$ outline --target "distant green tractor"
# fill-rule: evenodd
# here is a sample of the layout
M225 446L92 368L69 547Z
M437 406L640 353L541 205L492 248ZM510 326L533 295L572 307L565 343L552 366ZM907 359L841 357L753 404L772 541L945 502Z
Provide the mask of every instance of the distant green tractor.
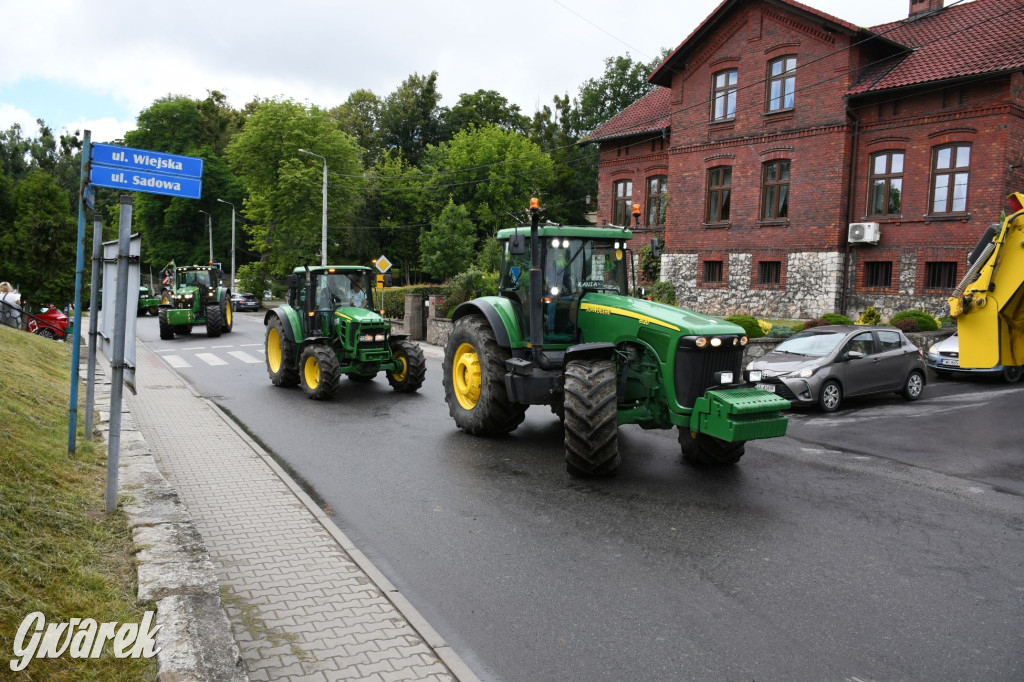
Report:
M319 400L332 398L341 374L354 381L369 382L381 371L386 372L388 382L397 392L414 392L422 386L426 370L425 359L421 348L404 334L391 334L391 324L373 309L370 268L356 266L311 266L296 268L288 278L288 292L285 304L267 312L265 344L267 368L272 384L283 387L299 385L309 398Z
M137 312L137 317L141 317L148 313L154 316L158 316L161 299L152 295L149 287L140 284L139 291L139 296Z
M161 297L159 313L160 339L173 339L176 334L184 336L190 335L194 326L205 326L208 337L217 337L232 330L233 322L229 288L221 286L222 272L216 266L174 266L173 261L165 271L166 288Z
M443 381L449 411L458 427L473 435L501 435L518 428L529 405L547 405L563 420L566 467L572 475L597 476L613 474L619 466L618 425L634 424L653 429L676 428L683 459L696 464L732 465L744 454L744 441L785 435L789 402L752 384L758 377L744 375L742 359L747 337L741 327L713 317L627 295L632 256L626 245L633 232L623 227L539 225L539 207L535 203L530 227L502 229L497 236L504 246L498 295L466 301L452 312L453 327L444 350Z

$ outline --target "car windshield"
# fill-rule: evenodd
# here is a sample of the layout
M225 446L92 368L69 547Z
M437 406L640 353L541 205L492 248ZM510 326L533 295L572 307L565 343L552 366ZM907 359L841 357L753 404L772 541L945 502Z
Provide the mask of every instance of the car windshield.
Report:
M815 357L824 357L834 351L842 342L846 336L844 332L825 331L815 331L811 330L798 333L779 344L772 352Z

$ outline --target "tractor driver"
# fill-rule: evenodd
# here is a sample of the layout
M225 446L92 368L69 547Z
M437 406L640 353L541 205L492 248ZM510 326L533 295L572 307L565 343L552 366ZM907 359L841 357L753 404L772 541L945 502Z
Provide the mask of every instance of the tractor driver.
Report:
M323 310L332 310L339 304L346 300L347 296L343 290L343 286L336 275L325 274L321 276L317 298L317 308Z

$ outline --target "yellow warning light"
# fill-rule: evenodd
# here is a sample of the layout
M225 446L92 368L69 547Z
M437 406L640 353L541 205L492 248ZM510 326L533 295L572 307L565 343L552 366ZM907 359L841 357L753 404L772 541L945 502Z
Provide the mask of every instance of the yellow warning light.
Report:
M632 215L637 216L641 214L641 208L639 204L633 204L632 207Z
M531 198L530 203L530 210L539 210L539 199L537 198Z

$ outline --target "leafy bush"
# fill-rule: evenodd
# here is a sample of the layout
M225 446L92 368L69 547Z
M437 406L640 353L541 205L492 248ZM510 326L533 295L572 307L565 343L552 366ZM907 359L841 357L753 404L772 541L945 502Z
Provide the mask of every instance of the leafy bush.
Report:
M900 327L897 323L903 320L910 319L914 319L920 331L933 331L939 329L939 323L933 316L922 310L909 310L898 313L891 319L890 323L894 326Z
M892 322L893 326L897 327L905 333L919 332L921 330L917 319L913 317L906 317L896 321Z
M815 327L821 326L829 324L829 323L820 318L815 318L804 322L802 329L805 330Z
M652 250L650 244L646 244L638 250L639 264L640 265L641 277L644 281L656 281L660 278L661 266L661 260L653 256ZM659 250L664 248L664 240L658 237Z
M757 318L749 315L733 315L725 318L726 321L741 326L745 331L748 338L762 338L764 334Z
M763 336L769 336L773 325L769 322L765 320L759 319L757 321L760 328Z
M860 316L856 324L861 325L877 325L881 324L881 315L873 306L869 306Z
M405 310L405 294L422 294L425 299L428 295L441 293L442 285L414 285L403 287L395 287L384 289L384 316L391 319L403 319ZM374 289L374 306L380 305L380 293Z
M957 326L955 320L951 317L946 316L938 319L938 320L942 329L949 328L954 328Z
M794 328L786 325L772 325L769 335L773 338L787 338L793 335L796 331Z
M820 316L820 319L824 321L824 324L831 325L852 325L854 321L844 315L831 313L827 313Z
M498 294L498 272L485 272L478 270L470 270L458 274L451 278L443 285L442 290L446 306L449 312L463 302L482 296L493 296Z
M673 305L677 304L675 285L668 281L658 281L650 291L652 301Z

